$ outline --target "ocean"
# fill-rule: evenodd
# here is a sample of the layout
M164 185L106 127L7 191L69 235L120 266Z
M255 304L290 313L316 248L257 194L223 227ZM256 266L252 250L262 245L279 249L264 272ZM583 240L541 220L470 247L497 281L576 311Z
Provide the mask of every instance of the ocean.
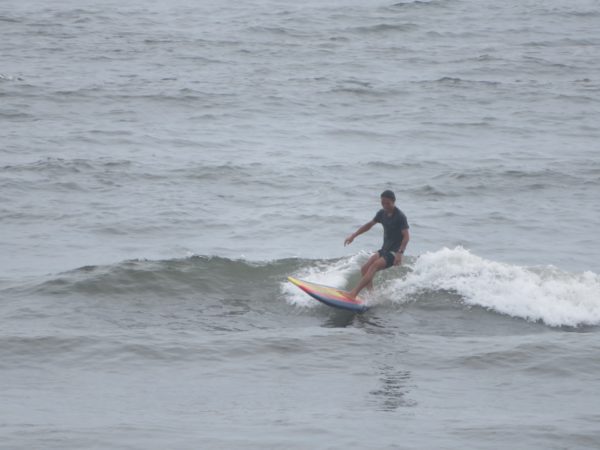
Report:
M533 0L329 1L250 0L244 3L187 0L123 2L2 0L0 12L0 448L5 449L467 449L600 449L600 73L600 3L596 0ZM346 289L358 282L361 266L382 243L380 225L344 248L344 238L375 216L382 190L393 189L412 229L403 265L378 273L367 313L356 315L321 305L286 281L287 275Z

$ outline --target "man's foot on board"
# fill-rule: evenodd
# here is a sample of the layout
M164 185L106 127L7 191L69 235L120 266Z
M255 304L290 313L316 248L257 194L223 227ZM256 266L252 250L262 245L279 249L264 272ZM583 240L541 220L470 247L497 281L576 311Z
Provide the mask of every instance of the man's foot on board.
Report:
M356 300L357 294L356 294L352 291L348 291L350 292L346 292L346 294L349 299Z

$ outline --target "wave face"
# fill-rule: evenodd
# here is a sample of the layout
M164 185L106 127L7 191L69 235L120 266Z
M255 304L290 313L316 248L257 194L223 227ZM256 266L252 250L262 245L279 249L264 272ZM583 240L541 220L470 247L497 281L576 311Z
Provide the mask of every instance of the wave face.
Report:
M595 273L567 273L552 267L529 268L488 260L457 246L406 258L404 266L383 271L377 278L375 291L365 297L373 307L361 316L319 304L285 280L288 275L345 288L358 281L360 264L369 257L368 252L337 259L279 259L263 262L199 256L178 259L125 261L114 265L92 266L18 282L7 280L0 281L0 315L4 321L0 335L0 374L5 394L0 394L11 415L5 428L13 448L29 448L49 437L62 444L72 441L81 418L98 420L98 407L133 413L150 409L142 429L127 427L127 435L112 432L122 426L122 415L87 431L83 447L97 448L96 442L139 442L141 448L166 448L172 433L155 432L156 443L147 441L147 427L158 430L167 419L183 424L191 411L203 421L219 427L230 426L232 415L248 421L260 414L262 420L281 421L280 413L267 413L273 406L309 417L317 405L330 413L340 427L356 420L356 406L344 406L352 390L352 401L369 420L389 420L385 428L428 405L438 405L441 393L452 392L463 399L474 393L500 399L507 395L504 380L511 380L510 403L520 410L527 410L535 399L543 398L545 410L555 401L568 401L560 387L569 379L568 398L579 397L577 408L560 414L593 417L598 403L588 400L598 370L599 280ZM54 419L55 405L68 403L79 417ZM225 432L217 431L213 438L216 448L233 445ZM442 402L438 409L463 408L464 403ZM429 423L435 430L447 423L442 416ZM22 446L23 422L30 432ZM392 444L390 440L373 436L368 440ZM477 416L467 416L468 424L477 423ZM204 439L207 431L197 430L198 439ZM278 435L277 441L283 443L288 435ZM310 441L318 447L322 436ZM347 407L352 410L351 418L344 415ZM536 388L542 379L543 394Z
M443 307L449 299L469 307L478 306L493 312L528 321L541 322L552 327L588 325L600 325L600 276L590 271L579 273L564 272L553 266L541 267L526 267L484 259L461 247L452 249L446 248L408 259L405 269L396 270L393 275L384 273L383 282L376 292L367 296L369 303L383 307L396 304L414 303L418 309L420 301L430 307ZM358 256L348 259L333 261L326 265L303 268L298 275L308 280L341 288L347 287L349 279L356 269ZM303 296L287 286L283 290L288 294L291 303L304 306L315 305ZM464 314L470 314L467 307ZM354 273L354 283L358 276Z
M422 254L411 266L412 271L404 278L393 280L387 288L387 294L401 301L408 301L416 296L422 296L437 291L445 291L457 294L465 305L478 306L513 317L534 321L540 321L551 326L600 325L600 276L592 272L568 273L551 266L530 268L485 259L473 254L464 248L458 247Z
M294 258L260 262L201 256L161 261L135 260L107 266L87 266L50 277L46 280L4 287L3 294L15 297L48 297L80 301L101 300L130 302L133 298L149 302L158 300L168 303L200 301L205 305L233 299L250 310L259 311L263 309L282 314L291 313L284 305L322 311L326 308L286 281L287 275L347 290L359 280L359 267L369 257L365 252L346 258L315 260ZM480 307L493 313L532 322L539 322L552 327L566 326L571 327L600 325L600 276L592 272L572 273L562 271L555 267L526 267L485 259L461 247L424 253L418 257L407 257L403 266L385 271L378 275L375 292L363 294L367 302L381 310L390 310L402 314L398 307L422 308L442 310L451 304L461 308L464 315L475 314L470 307Z

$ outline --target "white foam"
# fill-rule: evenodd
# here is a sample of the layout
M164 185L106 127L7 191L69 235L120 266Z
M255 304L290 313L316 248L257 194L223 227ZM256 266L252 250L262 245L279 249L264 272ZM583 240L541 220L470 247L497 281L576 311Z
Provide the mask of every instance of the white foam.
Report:
M411 266L412 270L404 279L393 280L387 287L388 293L397 301L408 301L414 294L430 290L447 290L455 292L461 296L466 304L481 306L508 315L532 321L540 320L551 326L559 326L596 325L600 324L600 276L592 272L586 272L578 274L563 272L551 266L540 268L529 268L487 260L473 254L461 247L451 249L445 248L441 250L420 255Z
M291 276L303 280L334 287L340 289L346 289L350 275L360 270L360 261L366 258L366 253L360 253L334 262L321 262L304 268ZM295 306L310 307L314 307L320 304L314 300L291 283L286 281L281 283L281 289L287 301Z

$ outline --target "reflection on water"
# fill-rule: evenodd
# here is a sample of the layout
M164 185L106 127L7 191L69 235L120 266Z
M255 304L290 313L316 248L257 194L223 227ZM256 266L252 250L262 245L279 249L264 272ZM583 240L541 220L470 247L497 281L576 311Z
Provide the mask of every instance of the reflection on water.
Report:
M324 327L333 328L344 328L354 323L354 322L360 315L353 312L339 309L332 309L332 312L328 318L323 325Z
M410 390L415 386L410 384L412 379L410 370L397 370L394 365L388 363L379 365L379 388L369 392L377 404L377 409L384 411L394 411L402 407L411 407L416 406L417 402L409 398ZM385 318L367 314L358 314L348 311L334 310L323 324L324 327L341 328L352 326L364 329L366 333L381 336L386 339L405 334L392 324L386 322ZM403 353L407 351L399 348L394 353ZM383 357L389 361L393 356L388 354Z
M410 392L409 385L411 378L411 373L407 370L396 370L393 366L387 365L380 366L380 388L372 391L369 393L377 398L380 410L385 411L393 411L401 407L411 407L416 406L417 402L407 397Z
M393 335L401 334L406 335L406 333L399 331L397 325L385 320L385 318L369 313L363 314L332 308L329 316L323 324L324 327L337 328L344 328L352 325L362 329L367 333L382 335L382 334Z

